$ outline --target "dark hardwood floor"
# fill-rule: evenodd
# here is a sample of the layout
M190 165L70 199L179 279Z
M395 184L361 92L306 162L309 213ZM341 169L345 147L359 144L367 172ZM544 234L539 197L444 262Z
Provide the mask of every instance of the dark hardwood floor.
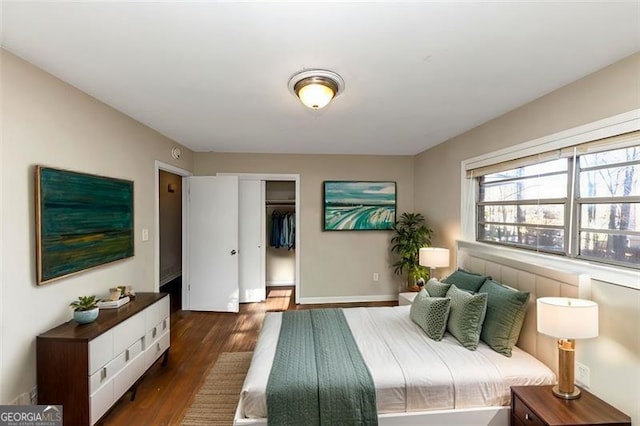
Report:
M206 375L221 353L226 352L240 352L253 350L266 312L293 309L303 309L327 307L378 306L393 306L395 302L364 303L360 304L306 305L296 306L293 287L273 287L267 289L267 300L262 303L241 304L239 314L182 311L178 310L171 313L171 346L168 364L162 368L160 361L151 367L138 386L135 400L130 402L130 392L126 393L103 419L100 425L174 425L179 424Z

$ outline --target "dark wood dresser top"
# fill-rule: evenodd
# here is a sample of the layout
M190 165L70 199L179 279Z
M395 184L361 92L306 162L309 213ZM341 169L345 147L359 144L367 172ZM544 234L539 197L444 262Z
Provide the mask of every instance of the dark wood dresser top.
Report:
M98 317L94 322L87 324L80 324L71 320L46 332L39 335L38 339L78 340L85 341L90 341L122 322L136 314L157 301L167 296L167 293L146 293L136 293L135 299L120 307L115 309L100 309Z

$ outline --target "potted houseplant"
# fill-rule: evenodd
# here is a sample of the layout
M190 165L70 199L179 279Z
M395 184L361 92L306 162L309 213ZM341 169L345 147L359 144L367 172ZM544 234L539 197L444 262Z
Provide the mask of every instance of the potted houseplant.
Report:
M98 305L98 301L95 296L80 296L77 300L72 302L70 305L74 310L73 317L75 321L81 324L89 323L93 321L97 318L99 311Z
M429 246L431 242L431 236L432 230L427 227L425 219L423 215L419 213L404 212L394 226L394 232L391 242L391 252L397 255L397 261L393 263L394 273L401 275L406 274L407 278L407 287L411 289L415 289L417 279L425 279L430 272L426 268L419 265L419 252L420 248Z

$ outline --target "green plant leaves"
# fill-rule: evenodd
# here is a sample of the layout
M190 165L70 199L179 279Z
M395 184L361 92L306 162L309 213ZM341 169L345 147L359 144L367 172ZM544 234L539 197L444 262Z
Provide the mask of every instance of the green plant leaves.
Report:
M94 309L97 305L98 301L95 296L79 296L77 300L72 302L69 306L73 308L75 312L76 311L86 311Z
M394 234L391 240L391 251L398 256L398 260L391 265L394 267L394 273L398 275L407 274L411 279L424 278L428 277L428 269L419 265L419 248L430 246L432 230L427 227L425 217L419 213L404 212L397 221L394 228Z

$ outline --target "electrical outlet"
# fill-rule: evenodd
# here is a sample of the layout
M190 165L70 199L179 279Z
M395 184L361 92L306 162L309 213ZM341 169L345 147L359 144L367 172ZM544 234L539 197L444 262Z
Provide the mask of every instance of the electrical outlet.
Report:
M590 368L585 365L581 363L577 362L576 365L577 375L576 379L577 383L589 389L590 385Z
M374 274L373 272L373 278L372 278L374 282L380 281L379 280L379 273L375 272Z

